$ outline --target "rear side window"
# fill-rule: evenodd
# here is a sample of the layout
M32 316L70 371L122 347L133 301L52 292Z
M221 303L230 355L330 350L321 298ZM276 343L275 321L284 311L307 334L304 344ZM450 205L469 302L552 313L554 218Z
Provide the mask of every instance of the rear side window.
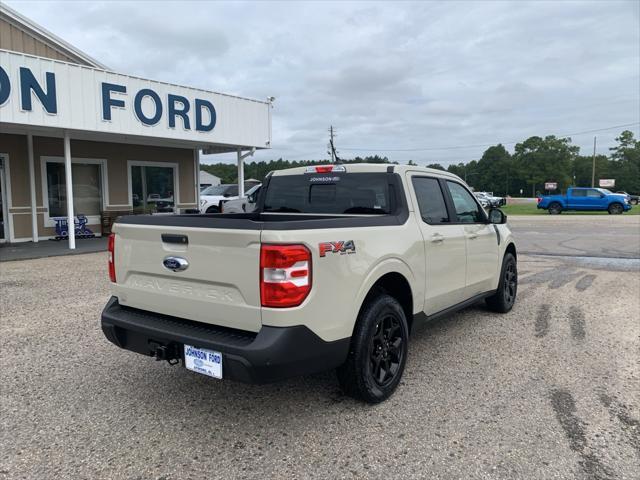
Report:
M439 183L437 179L424 177L413 177L412 180L421 216L424 221L429 224L438 224L450 222L443 194Z
M470 193L461 185L455 182L447 181L447 185L453 201L457 217L459 223L485 223L485 218L483 213L482 213L478 204Z
M573 197L584 197L587 195L586 190L572 190L571 195Z
M387 214L393 212L392 197L390 193L389 177L387 173L333 173L323 174L309 174L278 176L274 176L270 179L266 192L263 209L264 212L317 213L322 214Z

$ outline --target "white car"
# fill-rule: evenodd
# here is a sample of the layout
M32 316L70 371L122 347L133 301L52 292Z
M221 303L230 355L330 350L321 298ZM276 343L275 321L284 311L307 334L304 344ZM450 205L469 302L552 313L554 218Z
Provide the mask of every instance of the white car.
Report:
M257 184L247 191L245 198L239 198L222 203L222 213L247 213L251 212L255 209L258 195L262 184Z
M234 200L238 198L238 186L235 184L222 184L224 185L210 186L203 190L200 195L200 213L220 213L222 204L230 200Z
M474 192L474 195L479 199L481 204L485 207L491 207L496 208L502 206L506 204L506 199L502 197L497 197L493 195L493 192Z

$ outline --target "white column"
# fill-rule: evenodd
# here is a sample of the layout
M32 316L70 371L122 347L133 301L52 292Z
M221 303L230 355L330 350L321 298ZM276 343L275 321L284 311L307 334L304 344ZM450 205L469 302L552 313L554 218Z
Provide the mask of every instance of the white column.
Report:
M66 187L67 209L68 235L69 249L75 249L75 233L73 199L72 174L71 152L70 147L70 138L68 132L65 132L64 139L65 174Z
M33 136L29 133L27 136L28 160L28 164L30 187L30 202L31 208L32 230L32 240L34 243L38 242L38 233L37 210L36 200L35 181L35 173L33 147Z
M195 193L196 209L200 210L200 185L199 181L200 169L200 164L199 149L195 147L194 151L195 177Z
M238 187L239 197L242 198L245 196L244 193L244 158L242 155L241 149L238 149L237 154L237 158L238 180Z

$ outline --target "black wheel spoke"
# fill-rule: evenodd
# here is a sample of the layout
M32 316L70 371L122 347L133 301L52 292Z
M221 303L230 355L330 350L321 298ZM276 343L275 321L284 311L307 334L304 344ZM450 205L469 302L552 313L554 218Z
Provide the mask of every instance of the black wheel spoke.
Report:
M403 360L405 345L405 334L403 331L400 320L393 314L386 314L376 325L370 341L369 350L369 354L371 374L375 382L381 386L385 386L392 382L399 370Z

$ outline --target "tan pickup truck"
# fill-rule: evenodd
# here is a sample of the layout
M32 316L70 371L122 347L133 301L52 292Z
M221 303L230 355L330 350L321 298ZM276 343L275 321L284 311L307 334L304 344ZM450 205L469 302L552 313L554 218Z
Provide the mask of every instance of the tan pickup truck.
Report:
M339 382L346 393L373 404L389 397L399 384L407 360L409 333L416 322L441 316L483 300L493 311L506 312L513 307L517 289L516 248L504 214L498 209L486 213L461 179L447 172L411 166L351 164L305 167L273 172L266 178L252 213L121 217L109 239L109 271L112 295L102 314L102 328L107 338L119 347L173 363L182 363L187 369L213 377L260 383L337 368Z

